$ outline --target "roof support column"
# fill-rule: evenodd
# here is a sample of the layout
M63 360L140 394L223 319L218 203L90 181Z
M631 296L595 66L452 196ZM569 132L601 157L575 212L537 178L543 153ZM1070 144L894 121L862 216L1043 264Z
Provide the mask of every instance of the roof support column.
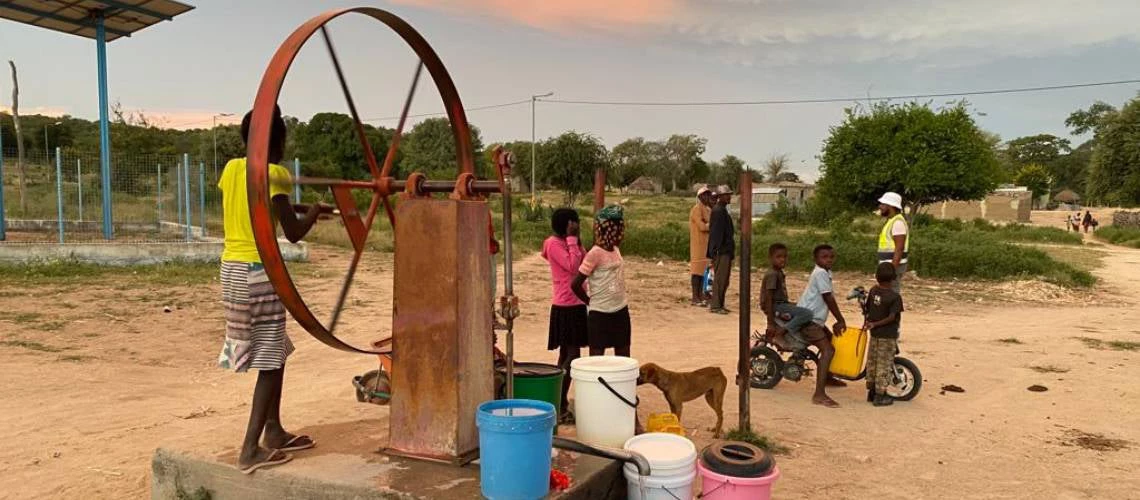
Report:
M106 53L106 36L104 22L104 11L95 12L98 77L100 143L100 161L102 204L102 227L104 238L110 241L113 237L111 182L111 166L108 99Z

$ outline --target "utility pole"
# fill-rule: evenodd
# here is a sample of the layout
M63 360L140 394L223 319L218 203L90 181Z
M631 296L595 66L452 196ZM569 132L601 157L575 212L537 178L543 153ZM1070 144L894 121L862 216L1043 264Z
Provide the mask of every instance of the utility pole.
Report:
M549 92L544 94L531 96L532 120L532 142L531 151L532 169L530 181L531 199L532 207L536 202L536 188L537 182L535 177L536 173L536 110L536 103L539 98L544 98L553 96L554 92Z

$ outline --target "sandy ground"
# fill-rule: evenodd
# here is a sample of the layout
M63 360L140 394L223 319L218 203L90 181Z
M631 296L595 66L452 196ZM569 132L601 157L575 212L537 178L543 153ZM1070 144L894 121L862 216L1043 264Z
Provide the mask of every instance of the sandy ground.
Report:
M1140 352L1112 349L1111 341L1140 342L1135 312L1140 291L1140 251L1106 247L1101 287L1094 293L1072 293L1032 282L998 286L967 286L921 281L908 283L902 350L924 371L925 389L914 401L881 409L866 405L860 385L831 391L843 408L827 409L809 404L810 382L782 383L772 391L751 390L751 418L756 428L791 449L778 458L784 476L776 485L777 498L1135 498L1140 490L1140 389L1130 370ZM203 286L170 287L105 285L86 287L54 285L18 290L0 286L0 393L4 404L0 416L0 498L140 498L149 495L149 456L158 445L231 453L243 433L254 376L228 373L213 367L222 334L218 283ZM713 315L687 305L686 265L631 262L628 273L634 331L633 357L680 371L715 365L733 377L738 317ZM331 351L292 325L290 330L298 348L288 367L283 409L286 425L303 432L346 422L365 440L384 433L375 420L388 409L355 402L349 380L375 366L374 358ZM391 256L367 257L342 328L358 344L387 335L390 328ZM546 264L535 254L517 264L517 290L524 306L516 343L520 360L553 362L555 354L545 351L548 291ZM333 302L345 262L343 254L320 250L296 274L302 291L327 305ZM702 400L687 404L684 422L699 446L709 442L713 414ZM656 388L641 387L643 414L667 409ZM726 423L737 422L738 392L730 387L725 399ZM869 284L865 276L837 275L838 289ZM794 275L788 281L793 294L801 290L806 276ZM947 383L965 388L965 393L940 392ZM1026 391L1034 383L1048 387L1047 393ZM849 319L857 313L846 303Z

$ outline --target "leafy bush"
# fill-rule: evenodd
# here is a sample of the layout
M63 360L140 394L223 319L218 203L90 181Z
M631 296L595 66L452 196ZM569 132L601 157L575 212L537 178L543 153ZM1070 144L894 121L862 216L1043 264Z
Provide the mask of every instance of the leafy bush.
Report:
M1128 228L1114 225L1110 225L1098 229L1096 232L1096 237L1109 243L1136 248L1140 248L1140 229Z

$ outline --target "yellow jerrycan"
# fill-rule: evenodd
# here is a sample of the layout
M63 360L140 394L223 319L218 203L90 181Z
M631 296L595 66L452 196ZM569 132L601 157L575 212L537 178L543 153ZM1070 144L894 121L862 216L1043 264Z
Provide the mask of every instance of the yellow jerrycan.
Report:
M855 379L862 373L866 356L869 333L859 328L846 328L842 335L832 337L832 343L835 350L835 354L830 366L830 372L838 377L848 379Z

